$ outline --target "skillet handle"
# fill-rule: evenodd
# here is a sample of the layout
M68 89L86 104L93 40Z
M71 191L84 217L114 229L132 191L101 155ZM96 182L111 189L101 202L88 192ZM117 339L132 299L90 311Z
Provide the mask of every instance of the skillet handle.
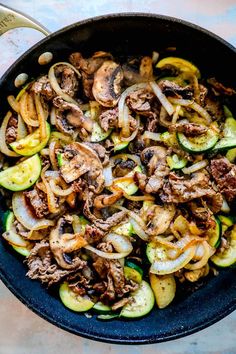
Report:
M48 30L43 26L35 20L31 18L31 17L20 12L12 9L4 5L0 4L0 36L6 32L12 29L20 27L27 27L32 28L41 32L46 36L50 34L50 31Z

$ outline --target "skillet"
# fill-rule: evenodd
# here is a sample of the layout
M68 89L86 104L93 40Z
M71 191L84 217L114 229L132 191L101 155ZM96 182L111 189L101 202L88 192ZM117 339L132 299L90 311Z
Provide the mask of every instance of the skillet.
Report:
M72 51L80 51L87 57L97 50L111 51L114 56L119 57L130 55L149 54L154 50L159 51L167 47L177 47L176 56L180 56L192 61L201 69L202 75L207 77L216 76L218 80L229 86L234 86L236 81L236 72L234 68L236 60L236 50L229 44L215 35L199 27L178 19L153 14L131 13L123 13L102 16L86 20L69 26L47 37L35 45L17 60L0 79L0 92L1 112L2 118L7 110L6 101L7 95L17 93L13 81L19 73L26 72L30 77L36 77L42 72L46 72L49 67L38 65L38 56L44 52L49 51L53 53L53 62L65 60ZM84 337L105 342L125 344L145 344L165 341L182 337L200 330L220 320L236 308L236 278L234 269L221 270L219 276L210 279L199 285L196 291L191 288L180 290L174 303L164 310L155 310L146 317L138 320L116 320L104 322L98 320L94 317L89 319L82 315L71 312L62 305L54 289L48 290L39 283L25 277L26 269L21 257L11 251L4 241L0 241L0 278L13 294L29 308L48 321L65 330ZM14 27L15 20L19 19L17 14L8 9L6 15L13 14L12 25ZM0 204L1 213L5 210L4 201L2 198ZM46 29L37 24L37 28L47 33ZM17 25L26 25L23 18ZM35 27L31 18L27 24ZM231 107L235 110L235 104L231 101Z

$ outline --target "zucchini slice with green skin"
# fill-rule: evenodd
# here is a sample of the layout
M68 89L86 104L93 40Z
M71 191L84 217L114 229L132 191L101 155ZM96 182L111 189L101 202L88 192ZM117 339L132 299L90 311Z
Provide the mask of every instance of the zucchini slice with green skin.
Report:
M134 233L132 224L129 222L127 222L121 225L115 226L112 230L114 233L125 236L130 236Z
M213 129L209 127L206 133L196 137L186 137L183 133L177 132L176 135L180 146L186 151L194 154L195 153L199 153L206 152L213 149L213 148L216 144L219 138L218 133Z
M198 68L193 64L189 61L182 58L176 57L167 57L162 59L157 63L156 67L161 69L167 65L175 66L177 68L181 71L184 72L188 72L192 73L198 77L196 78L200 78L200 72Z
M127 147L129 143L129 142L124 141L120 140L120 137L118 133L114 132L111 135L111 140L113 141L114 145L114 152L121 150Z
M218 215L218 217L222 224L223 224L229 227L234 225L235 222L236 224L236 218L233 216Z
M228 150L226 154L226 158L232 163L235 161L236 157L236 148L231 148L233 149Z
M96 122L93 122L93 126L91 136L91 142L99 142L104 140L110 135L112 130L110 128L107 132L102 129L100 125Z
M208 230L207 233L208 239L209 237L208 242L212 247L217 248L219 247L221 241L222 229L221 222L219 218L217 217L213 217L215 222L215 227Z
M135 182L131 182L127 181L117 182L114 180L113 185L117 186L118 187L123 190L126 194L131 195L135 194L138 190L138 187ZM133 171L129 172L125 177L133 177L135 172L142 172L142 170L140 166L136 166Z
M181 158L179 158L177 154L173 154L175 155L169 156L166 158L167 163L169 166L171 170L176 169L180 169L184 168L187 164L187 159Z
M233 115L229 108L225 105L224 104L223 109L225 117L226 118L233 117Z
M144 316L150 312L154 306L155 302L155 300L153 292L150 286L147 282L143 280L140 285L138 289L131 295L133 300L131 303L129 303L122 308L120 315L121 317L130 318L136 318Z
M42 150L47 144L48 141L50 137L50 127L49 123L46 122L46 136L42 141L40 138L40 132L39 128L37 129L32 133L26 136L26 137L12 143L10 145L13 150L20 155L25 156L31 156Z
M90 298L87 296L82 297L74 292L69 288L68 283L65 282L60 286L59 291L59 295L61 300L64 305L65 306L71 310L77 312L84 312L89 310L94 306L94 302L92 302Z
M130 268L134 269L138 272L139 272L141 276L143 276L143 272L142 268L135 263L132 262L128 260L125 261L125 266L129 267Z
M94 310L99 313L108 313L112 311L112 310L110 306L106 305L99 301L100 302L95 303L93 307Z
M64 153L59 153L58 152L57 157L58 166L61 167L66 163L70 161L68 160L64 157Z
M9 210L5 212L3 218L3 227L4 231L7 231L12 233L12 238L16 238L17 239L22 237L18 235L14 233L14 235L12 229L13 223L15 219L14 214L12 211ZM29 256L30 252L30 249L26 247L21 247L11 244L12 248L17 252L22 255L26 257Z
M139 284L142 282L142 274L136 269L135 264L132 264L132 266L129 266L125 265L124 268L124 272L125 278L129 280L133 280L135 282Z
M236 262L236 224L231 231L231 232L228 238L227 236L227 240L229 243L229 247L221 252L218 251L218 252L211 257L211 260L216 266L221 267L229 267L235 264Z
M29 188L36 182L40 175L41 171L41 161L38 154L35 155L12 167L10 167L0 173L0 185L3 187L12 191L21 191Z
M153 242L151 242L147 244L146 253L148 259L151 264L156 260L163 260L163 261L167 259L166 249L163 245L157 244Z
M218 141L213 150L225 150L230 149L236 147L236 120L232 117L228 117L225 121L223 133L223 138Z

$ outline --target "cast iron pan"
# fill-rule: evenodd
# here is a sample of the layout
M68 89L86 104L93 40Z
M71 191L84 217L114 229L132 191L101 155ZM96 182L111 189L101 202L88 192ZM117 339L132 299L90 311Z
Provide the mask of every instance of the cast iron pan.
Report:
M151 14L129 13L102 16L79 22L48 36L24 54L6 73L0 81L0 92L1 112L2 116L5 108L6 96L15 92L14 79L20 72L27 72L30 77L36 77L43 69L45 73L48 68L39 66L37 60L39 55L46 51L52 51L55 61L65 60L70 52L80 51L86 56L98 50L110 51L116 56L124 56L132 54L149 54L153 50L161 51L163 48L176 46L178 50L175 54L191 60L199 66L203 75L208 77L214 75L225 83L233 86L236 81L235 65L236 61L236 49L215 35L201 28L178 19ZM221 319L234 310L236 306L236 281L235 270L229 269L220 271L220 275L209 279L198 287L196 291L190 288L178 291L178 296L171 306L164 310L155 310L145 318L130 321L115 319L111 321L104 322L97 320L95 316L89 320L84 315L71 312L63 306L54 290L49 291L38 282L25 277L26 269L21 257L12 251L2 240L0 246L0 277L13 294L28 307L40 316L59 327L75 334L92 339L112 343L135 344L143 344L160 342L179 338L203 329ZM0 204L4 210L4 201Z

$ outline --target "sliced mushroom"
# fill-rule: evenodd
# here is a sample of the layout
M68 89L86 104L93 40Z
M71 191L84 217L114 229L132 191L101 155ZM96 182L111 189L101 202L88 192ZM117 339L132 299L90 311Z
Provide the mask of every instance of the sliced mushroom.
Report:
M69 254L80 249L81 248L87 245L87 242L81 234L77 233L76 234L70 233L64 233L63 230L65 225L71 223L71 217L67 215L58 220L56 227L53 228L50 234L49 239L50 248L59 266L60 266L64 269L73 269L81 266L81 260L77 255L72 259Z
M99 102L102 106L109 107L114 107L117 103L121 93L121 83L123 79L123 73L120 65L111 60L106 60L102 65L97 71L94 76L94 81L92 91L95 98L97 102Z
M167 204L163 206L158 205L154 205L149 208L147 215L148 226L147 233L151 236L156 236L164 233L169 227L171 222L174 217L176 210L173 204Z
M101 162L97 154L89 147L82 143L76 142L66 146L65 151L71 153L72 156L74 156L70 161L62 165L61 172L62 176L67 183L71 183L86 173L86 179L89 185L89 189L93 190L94 193L98 194L103 190L104 184L103 167Z

